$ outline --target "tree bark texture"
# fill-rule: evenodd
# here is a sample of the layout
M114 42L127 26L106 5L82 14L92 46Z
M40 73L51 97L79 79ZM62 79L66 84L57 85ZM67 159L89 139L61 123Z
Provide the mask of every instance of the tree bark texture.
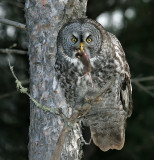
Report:
M54 67L56 50L57 52L56 41L58 32L62 25L66 22L71 18L78 18L85 17L87 2L87 0L26 0L25 7L25 11L26 23L29 46L28 46L30 70L30 92L31 96L41 104L46 106L55 108L57 107L61 107L63 112L70 117L72 109L68 108L59 86L55 77L55 72ZM36 107L34 103L31 101L30 112L29 142L29 160L50 160L56 146L56 143L60 134L64 124L62 119L58 116L40 109ZM67 137L63 146L63 150L61 154L61 160L75 160L80 159L81 155L80 148L81 143L79 139L80 137L78 131L80 132L80 128L70 131Z

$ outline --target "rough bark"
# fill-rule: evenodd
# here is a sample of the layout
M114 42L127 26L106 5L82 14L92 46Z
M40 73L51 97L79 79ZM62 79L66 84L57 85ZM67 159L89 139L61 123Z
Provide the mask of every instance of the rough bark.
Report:
M68 108L60 88L57 84L55 76L54 66L55 62L55 55L57 50L56 45L56 40L58 32L62 25L66 22L71 18L78 18L85 17L87 2L87 0L26 0L25 7L25 12L27 32L29 45L28 48L29 57L30 73L30 92L31 96L37 100L40 104L45 105L49 107L61 107L64 113L68 116L71 114L71 110ZM29 140L29 160L50 160L56 145L57 140L62 129L64 124L61 118L53 114L44 111L36 107L33 102L31 102L30 111L30 117ZM79 134L80 128L71 131L67 136L61 156L61 159L75 160L80 159L81 154L80 149L80 145Z

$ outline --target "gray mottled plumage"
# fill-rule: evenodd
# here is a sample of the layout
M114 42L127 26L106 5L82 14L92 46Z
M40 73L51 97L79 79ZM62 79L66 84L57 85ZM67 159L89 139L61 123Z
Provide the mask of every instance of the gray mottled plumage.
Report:
M101 150L106 151L110 149L115 149L119 150L123 147L125 139L125 133L126 119L131 116L132 110L132 91L131 87L129 67L125 58L125 54L120 43L116 37L112 34L104 30L104 29L98 22L88 19L76 19L78 20L73 20L64 25L59 32L57 42L58 47L58 51L56 57L56 62L55 67L57 78L60 84L64 94L67 102L70 107L75 108L75 106L81 106L85 104L85 100L94 98L100 95L105 88L113 81L109 89L105 91L101 98L103 99L97 103L93 103L92 107L90 111L83 119L84 125L89 126L91 131L91 135L94 142ZM83 77L85 67L83 62L77 56L81 40L83 44L84 51L87 55L90 61L90 71L93 83L93 88L90 80L90 76L88 74ZM92 41L87 43L87 37L90 37ZM75 36L76 42L73 42L72 38L74 38Z

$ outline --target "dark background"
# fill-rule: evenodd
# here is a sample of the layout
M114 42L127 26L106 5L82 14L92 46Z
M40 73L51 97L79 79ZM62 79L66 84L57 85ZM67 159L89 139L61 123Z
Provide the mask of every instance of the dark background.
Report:
M104 27L109 31L115 34L120 41L125 51L126 55L131 71L132 79L143 77L154 76L154 0L148 0L89 0L88 5L87 16L90 18L95 19L103 13L103 16L108 18ZM9 55L0 52L0 160L28 160L28 149L27 151L28 139L29 113L29 100L27 96L17 92L13 77L9 69L7 60ZM120 159L131 160L153 160L154 158L154 98L133 83L133 104L134 108L132 117L127 121L126 140L125 147L120 151L114 151L103 152L93 145L87 146L84 147L84 160L116 160ZM7 25L0 24L0 48L10 48L13 44L17 44L13 49L27 50L26 33L23 31ZM24 0L0 0L0 17L16 21L25 24L24 11ZM10 58L16 74L19 79L24 83L24 86L28 87L29 70L28 61L28 55L20 55L14 54ZM154 93L154 80L150 81L147 81L140 83L144 86L152 86L150 91Z

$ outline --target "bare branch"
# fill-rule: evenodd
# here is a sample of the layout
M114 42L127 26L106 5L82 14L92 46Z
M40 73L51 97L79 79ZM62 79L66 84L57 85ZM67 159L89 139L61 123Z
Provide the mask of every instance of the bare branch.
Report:
M81 106L77 107L77 111L76 109L75 111L70 118L66 119L65 118L65 123L60 135L56 145L56 147L52 157L51 160L60 160L60 157L63 145L66 137L68 133L72 128L74 124L74 123L78 121L78 117L83 116L87 114L91 108L91 105L87 104L83 105L85 106Z
M154 90L154 86L146 86L146 89L150 90Z
M33 102L37 107L47 112L47 111L52 113L55 114L62 116L62 118L65 118L63 114L60 115L59 111L59 107L58 110L56 107L56 109L49 107L48 107L44 105L42 105L35 100L28 92L28 89L22 86L21 82L19 81L14 72L13 68L14 67L10 65L10 60L8 59L10 69L14 78L15 78L15 81L17 89L18 90L22 93L26 94Z
M132 79L132 83L138 82L149 81L154 80L154 76L148 76L150 77L146 77L136 78Z
M52 160L60 160L60 157L63 145L67 134L69 130L69 128L65 126L64 126L62 130L57 143L56 146L55 150L51 159Z
M25 25L21 23L9 20L8 19L0 18L0 23L6 24L9 25L14 26L21 29L26 31L26 25Z
M13 95L18 93L20 92L14 91L12 92L11 92L0 95L0 99L3 99Z
M154 80L154 76L150 76L148 77L136 78L132 79L132 83L139 87L140 88L153 97L154 95L150 90L154 90L154 86L144 86L138 82L149 81ZM95 103L96 100L97 102L101 100L101 98L100 98L105 91L112 85L113 81L111 81L107 87L103 90L101 94L93 99L89 100L91 99L88 100L87 98L87 103L90 100L92 104ZM4 49L0 49L0 52L5 53L12 53L22 54L26 54L28 52L24 51L21 51L21 53L20 52L20 50L16 50L19 51L19 52L16 52L17 51L13 49ZM5 93L7 94L0 95L0 99L3 98L5 98L12 95L14 93L18 93L16 92L11 92L9 93ZM26 85L29 84L29 80L25 80L21 81L22 85ZM7 50L8 50L10 51L8 52Z
M20 8L24 9L24 4L21 3L8 0L2 0L2 2L0 2L1 3L7 3L15 6Z
M18 54L23 55L27 54L27 51L20 50L14 49L0 49L0 53L13 54Z
M150 90L154 89L154 86L145 86L141 84L141 82L150 81L154 81L154 76L148 76L150 77L146 77L136 78L132 79L132 83L133 83L138 87L148 94L154 98L154 92L153 94Z
M0 94L0 99L6 98L15 94L16 94L20 93L16 91L10 91L10 92L2 94L1 96ZM21 81L22 86L23 85L25 85L29 84L29 80L25 80Z
M137 54L135 53L130 55L137 59L141 61L143 61L141 62L149 65L154 66L154 62L153 59L151 59L147 57L142 55L143 54Z
M145 92L154 98L154 94L150 91L144 86L137 81L133 81L135 82L133 83Z

